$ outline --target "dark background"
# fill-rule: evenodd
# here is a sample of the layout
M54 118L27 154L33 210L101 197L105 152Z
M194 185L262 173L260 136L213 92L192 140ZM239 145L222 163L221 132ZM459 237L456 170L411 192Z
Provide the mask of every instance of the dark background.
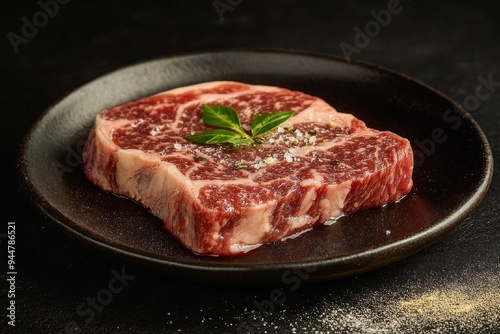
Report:
M499 174L496 166L490 190L481 204L459 227L432 246L400 262L369 273L334 281L300 286L295 292L282 286L286 298L283 303L260 313L254 303L268 300L276 286L218 286L188 281L181 282L101 254L62 232L37 212L19 190L16 179L16 159L22 138L44 109L66 93L101 75L130 64L178 53L237 48L274 48L342 55L341 42L354 44L355 26L362 28L373 18L369 11L387 9L387 1L233 1L232 11L225 11L222 22L212 1L140 1L129 4L119 1L73 1L59 6L56 13L15 51L8 37L8 33L22 34L23 16L32 22L33 15L42 10L40 3L33 1L2 6L1 79L0 90L2 152L7 170L2 193L2 268L6 265L6 227L8 221L16 221L16 264L18 271L16 286L16 331L22 333L55 333L78 324L82 332L103 333L206 333L237 332L242 319L254 318L255 327L245 327L259 333L347 333L452 332L491 333L500 331L499 301L500 285ZM476 90L479 75L500 82L500 24L498 18L500 6L497 2L408 1L401 1L402 12L392 16L389 24L352 58L382 65L407 74L441 91L460 103ZM496 158L500 153L500 89L498 85L490 96L468 110L485 132ZM95 308L94 314L78 312L79 306L108 288L114 270L119 272L123 269L133 278L106 306ZM5 322L6 270L2 270L2 328L10 332Z

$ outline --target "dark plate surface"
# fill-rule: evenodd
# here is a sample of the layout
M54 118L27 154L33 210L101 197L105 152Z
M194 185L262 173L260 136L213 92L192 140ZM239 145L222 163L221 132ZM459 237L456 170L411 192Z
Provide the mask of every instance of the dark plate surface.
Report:
M282 51L222 51L209 53L179 55L130 66L101 77L73 91L47 109L28 133L21 148L19 161L20 181L26 194L44 214L77 237L112 253L154 268L173 276L218 282L286 283L291 270L301 270L311 276L310 280L325 280L357 274L389 264L411 255L436 241L467 217L484 196L492 178L492 154L484 135L473 119L455 103L440 93L406 76L370 64L346 62L340 58ZM87 181L81 169L81 151L96 114L104 108L181 86L214 80L232 80L255 84L274 85L307 93L324 99L339 111L351 113L365 121L369 127L392 131L409 139L415 152L414 187L411 193L397 203L343 217L333 225L319 227L297 238L266 245L242 257L225 259L193 255L163 230L161 221L135 202L102 191Z

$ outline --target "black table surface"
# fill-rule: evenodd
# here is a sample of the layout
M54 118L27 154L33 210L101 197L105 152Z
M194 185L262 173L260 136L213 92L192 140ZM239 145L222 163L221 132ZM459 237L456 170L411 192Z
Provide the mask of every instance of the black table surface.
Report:
M500 156L500 27L498 2L409 1L244 1L240 0L139 2L97 1L42 0L3 6L1 24L4 37L1 45L1 134L7 169L2 195L2 227L0 231L3 257L0 278L2 289L2 331L25 333L239 333L500 333L500 210L499 199L500 177L496 166L490 189L482 202L457 228L432 245L412 256L386 267L352 277L312 284L239 286L210 284L197 281L174 279L125 260L106 255L68 235L36 210L18 188L16 160L22 138L46 107L66 93L97 77L127 65L180 53L239 48L283 49L344 56L381 65L407 74L441 91L459 103L464 104L486 134L496 159ZM7 297L7 236L8 222L16 222L16 267L15 298ZM481 79L490 81L489 94L473 103ZM8 299L15 301L15 327L8 325ZM376 18L382 23L372 24L369 41L354 40ZM281 299L271 302L275 289L282 289Z

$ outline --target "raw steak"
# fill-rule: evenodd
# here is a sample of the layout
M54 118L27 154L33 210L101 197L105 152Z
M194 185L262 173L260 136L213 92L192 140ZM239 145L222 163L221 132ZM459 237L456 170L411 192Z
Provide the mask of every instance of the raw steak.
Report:
M179 88L103 110L96 118L83 153L84 171L89 179L104 190L129 197L141 203L164 222L164 227L194 253L209 255L234 255L244 253L263 244L283 239L346 214L396 201L412 189L413 156L409 141L395 134L367 128L364 122L349 114L338 112L320 98L282 88L223 81L205 83ZM183 138L187 135L210 129L201 119L202 104L228 106L237 111L244 126L249 124L255 112L264 113L292 110L296 113L278 128L260 145L238 149L225 145L206 145L193 143Z

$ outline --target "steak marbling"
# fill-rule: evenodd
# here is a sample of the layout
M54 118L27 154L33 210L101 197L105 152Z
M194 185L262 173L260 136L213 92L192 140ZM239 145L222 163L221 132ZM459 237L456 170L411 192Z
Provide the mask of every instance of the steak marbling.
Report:
M134 199L142 204L162 220L166 229L192 251L198 254L215 255L233 255L240 254L266 243L279 240L346 214L396 201L412 189L413 154L408 140L393 133L367 128L364 122L350 114L340 113L321 99L299 92L275 87L223 81L203 83L176 89L106 109L97 115L83 153L84 171L90 181L105 190ZM185 140L184 136L210 129L202 122L202 104L222 105L236 109L243 124L249 124L255 112L265 113L289 110L295 110L293 117L269 135L263 144L240 149L230 147L198 144Z

